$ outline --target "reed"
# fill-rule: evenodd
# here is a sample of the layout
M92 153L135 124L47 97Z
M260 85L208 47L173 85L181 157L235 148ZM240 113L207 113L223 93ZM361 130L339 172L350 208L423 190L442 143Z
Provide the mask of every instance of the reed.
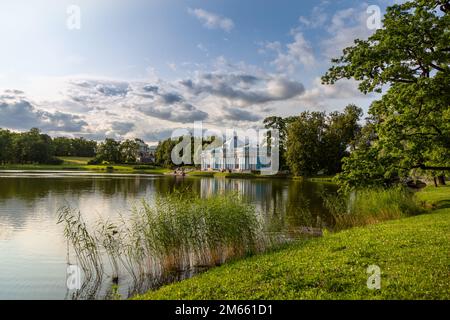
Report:
M62 207L58 213L58 224L64 223L64 235L68 243L68 247L73 249L79 264L83 271L87 280L89 281L94 278L97 280L101 279L103 272L103 267L98 240L89 231L87 225L83 219L80 212L75 212L69 207ZM70 257L70 253L68 251L68 257Z
M386 189L381 188L377 189L368 189L358 190L344 196L343 195L337 196L323 195L324 204L332 215L335 221L334 229L339 230L357 226L372 224L392 219L396 219L421 213L423 209L417 201L413 192L403 187L397 187Z
M141 204L134 207L128 217L121 216L117 221L101 220L94 225L94 229L90 233L80 214L67 207L60 209L58 223L65 223L64 234L85 274L88 281L96 274L101 275L104 269L111 269L113 282L117 285L121 271L130 275L134 283L132 291L136 293L148 279L162 278L166 275L174 272L219 265L227 261L262 251L270 241L266 241L261 223L254 207L243 200L239 193L232 193L217 195L204 199L185 192L176 192L162 196L157 196L156 200L151 204L143 200ZM104 264L109 264L109 268L105 268Z

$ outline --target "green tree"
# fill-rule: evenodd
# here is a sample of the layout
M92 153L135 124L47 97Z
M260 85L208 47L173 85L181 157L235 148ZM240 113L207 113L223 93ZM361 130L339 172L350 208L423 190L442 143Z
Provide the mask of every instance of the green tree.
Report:
M295 121L296 117L290 117L284 118L276 116L271 116L264 119L264 125L266 129L273 129L278 130L279 134L279 161L280 169L283 170L288 168L287 164L286 155L287 148L286 147L287 132L287 128L289 124ZM270 135L268 138L270 139Z
M323 112L311 112L307 111L300 114L289 126L287 132L287 150L286 154L287 162L292 173L297 176L308 176L315 175L322 169L321 162L322 157L327 156L327 155L322 154L323 148L323 137L325 136L326 126L326 114Z
M13 142L13 154L14 162L19 163L35 163L46 164L59 162L54 157L54 149L52 144L52 140L50 136L45 134L41 134L40 129L34 128L27 132L23 133L14 135Z
M100 162L106 161L112 163L121 163L122 159L120 149L120 142L110 138L107 138L105 141L98 146L97 156L96 157L95 162L99 163Z
M96 155L97 143L96 141L91 140L87 140L81 137L82 138L77 138L71 139L71 155L81 157L93 157Z
M318 174L319 172L324 174L333 175L341 171L342 163L342 159L349 155L350 151L355 149L357 137L361 129L359 122L362 113L362 109L354 105L350 105L345 108L344 112L333 112L328 115L324 112L302 112L299 117L291 118L287 127L286 153L287 157L287 163L292 173L297 176L309 176Z
M343 78L360 80L359 88L363 93L382 92L382 88L387 88L379 101L375 101L370 107L369 114L375 119L374 128L377 137L368 150L354 152L346 162L340 181L346 181L345 189L357 187L364 183L362 177L371 177L374 173L366 170L375 170L377 177L381 172L383 176L376 180L390 183L408 176L412 169L434 172L450 171L450 164L448 159L450 139L450 16L450 2L439 0L416 0L389 7L383 21L384 28L377 30L367 41L355 40L355 45L345 49L342 57L333 60L333 65L323 78L323 83L332 84ZM355 172L361 173L355 176Z
M74 152L72 144L72 139L65 137L58 137L53 139L53 143L55 151L55 155L58 156L72 156Z
M126 163L136 163L139 152L139 143L134 140L124 140L120 145L120 152L122 161Z
M323 162L322 167L326 173L331 175L340 172L342 168L342 159L349 155L350 151L355 149L356 140L361 128L359 121L363 113L362 109L354 105L348 105L343 112L333 112L328 115L328 125L326 129L324 140L325 145L322 154L327 155L321 158Z
M74 138L62 137L58 137L53 139L53 143L55 150L55 156L65 156L88 157L95 157L97 144L95 141L87 140L83 138Z
M172 150L178 142L171 139L167 139L159 142L155 152L155 160L156 164L161 166L164 167L172 167L173 163L171 158L171 154Z
M9 163L13 161L13 134L8 130L4 130L0 129L0 164Z

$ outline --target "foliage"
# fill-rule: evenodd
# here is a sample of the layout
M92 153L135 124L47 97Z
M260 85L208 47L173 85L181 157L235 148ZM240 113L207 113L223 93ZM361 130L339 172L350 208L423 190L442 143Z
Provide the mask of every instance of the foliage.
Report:
M354 149L355 139L360 130L360 126L358 122L362 114L362 110L355 105L350 105L345 108L344 112L333 112L328 115L323 112L303 112L291 122L287 127L287 153L286 151L287 162L292 173L296 176L312 176L321 172L325 174L331 175L335 174L341 170L341 161L348 154L349 150Z
M172 160L172 152L177 144L183 140L183 137L173 138L175 139L170 138L159 142L156 149L155 162L158 165L167 168L171 168L175 166ZM206 146L216 141L216 137L209 137L205 139L191 136L186 138L191 140L191 144L187 147L190 153L190 161L187 161L187 163L182 162L179 166L194 165L199 166L194 163L200 159L200 155ZM180 159L184 155L180 149Z
M334 65L323 78L324 83L332 84L341 79L353 78L360 81L360 90L365 93L379 92L388 87L382 98L371 105L369 112L373 121L371 125L375 135L369 146L362 146L344 162L344 172L338 180L345 191L368 184L367 180L375 178L372 182L379 184L390 184L409 175L413 169L428 171L435 175L443 175L442 171L450 170L450 45L450 2L441 0L424 1L416 0L389 7L383 21L384 28L377 30L367 41L355 40L355 46L345 49L342 57L333 60Z
M120 145L119 150L121 155L121 159L123 163L136 163L139 152L139 145L137 141L128 139L128 140L123 141Z
M295 121L296 117L290 117L284 118L275 116L271 116L264 119L263 123L266 129L273 129L278 130L279 134L279 164L280 170L284 170L288 168L286 157L286 149L287 129L289 124Z
M171 156L172 150L178 142L171 139L166 139L166 140L159 142L156 151L155 160L156 164L166 168L168 167L172 167L173 165Z
M140 151L140 147L138 141L143 143L141 139L129 140L129 139L121 142L110 138L106 138L104 142L99 144L97 148L97 153L95 158L88 163L93 165L98 164L110 164L129 163L133 164L137 161Z
M63 162L55 158L55 154L53 142L51 137L40 132L39 129L34 128L29 131L22 133L18 133L0 129L0 163L5 164L11 164L13 163L28 164L36 163L41 164L59 164Z
M57 137L53 139L53 143L55 150L55 155L59 157L69 156L74 157L94 157L96 153L97 142L90 140L86 140L82 138Z

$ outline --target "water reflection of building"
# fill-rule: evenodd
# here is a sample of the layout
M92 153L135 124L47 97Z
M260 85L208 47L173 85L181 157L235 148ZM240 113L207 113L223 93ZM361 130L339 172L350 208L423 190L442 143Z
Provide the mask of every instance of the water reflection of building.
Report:
M201 179L201 197L207 197L219 193L224 192L235 191L242 195L244 195L252 200L255 200L264 198L265 192L269 192L270 186L266 185L252 182L251 180L241 179Z

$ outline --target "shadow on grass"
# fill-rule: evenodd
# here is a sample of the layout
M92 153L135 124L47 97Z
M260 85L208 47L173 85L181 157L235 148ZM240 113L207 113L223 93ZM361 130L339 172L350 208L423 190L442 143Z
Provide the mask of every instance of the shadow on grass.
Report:
M435 203L435 208L438 209L443 209L450 208L450 200L441 200L443 201L439 201Z

